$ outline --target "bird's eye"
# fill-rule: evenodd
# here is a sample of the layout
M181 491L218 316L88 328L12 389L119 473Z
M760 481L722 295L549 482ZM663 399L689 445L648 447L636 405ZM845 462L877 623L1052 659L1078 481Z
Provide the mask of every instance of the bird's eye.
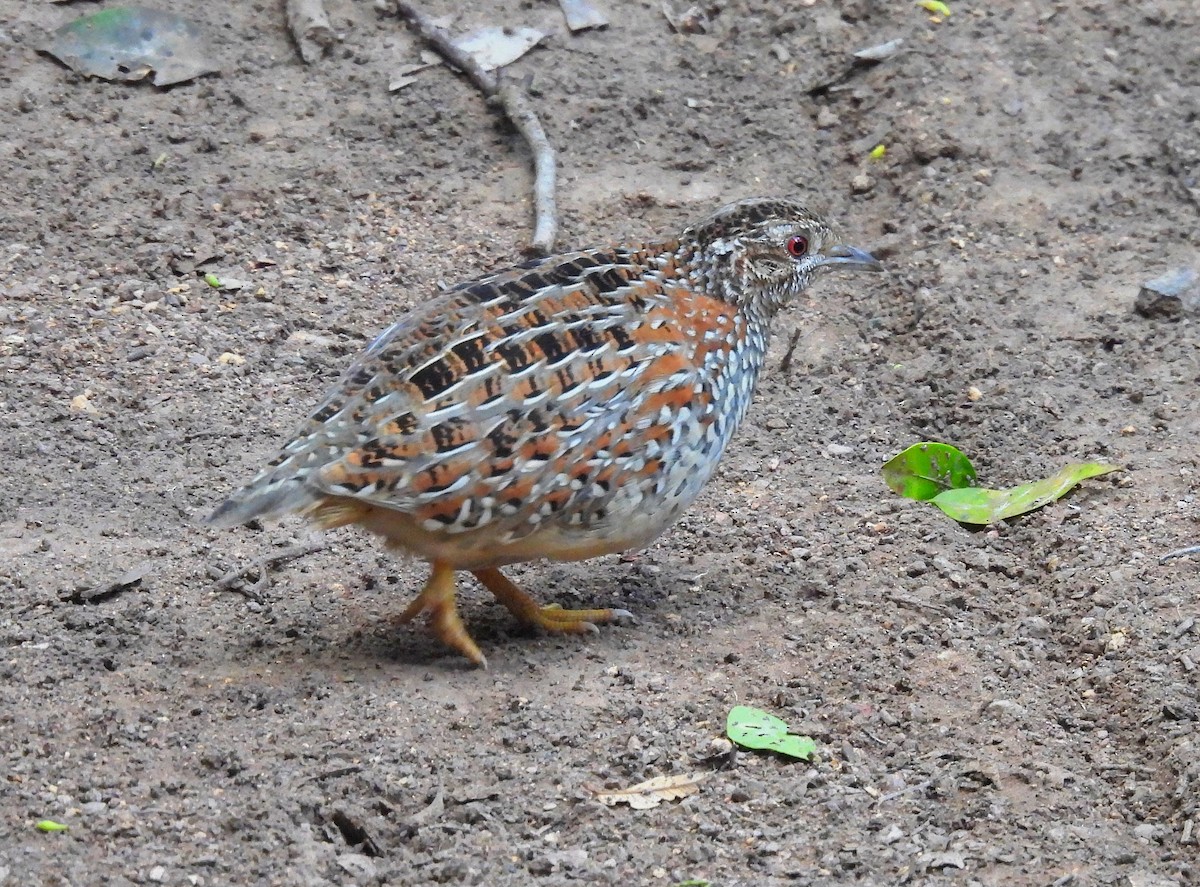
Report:
M808 238L801 235L793 235L787 240L786 247L789 254L798 259L808 253L809 247L809 242Z

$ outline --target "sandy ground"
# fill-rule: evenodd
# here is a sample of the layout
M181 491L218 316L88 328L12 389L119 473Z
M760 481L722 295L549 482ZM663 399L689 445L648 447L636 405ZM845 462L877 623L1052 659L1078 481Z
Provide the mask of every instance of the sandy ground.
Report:
M909 2L713 3L708 34L673 34L656 2L609 2L611 28L569 36L554 3L504 1L455 18L457 30L497 23L546 27L555 34L518 64L561 154L562 247L671 234L724 202L760 193L801 196L889 265L885 277L827 277L782 318L754 409L711 486L686 517L647 551L580 564L528 564L512 574L545 601L628 607L638 619L588 638L529 635L482 591L468 587L462 610L492 667L473 671L416 627L390 623L425 576L353 530L318 537L296 521L218 532L198 521L272 453L356 352L382 328L437 288L517 261L532 229L525 146L460 76L436 66L393 94L388 81L421 50L398 22L364 3L329 6L342 41L320 65L302 66L273 4L174 4L205 27L222 74L164 90L83 80L34 50L43 32L95 8L1 0L0 401L5 427L0 439L0 885L801 884L1170 885L1200 882L1200 576L1197 557L1158 562L1161 553L1197 541L1197 319L1144 318L1131 310L1142 281L1199 262L1200 13L1193 2L958 2L942 24ZM973 457L985 484L1012 485L1086 458L1126 466L1038 513L980 532L886 490L878 467L896 451L923 438L953 442ZM713 758L731 705L767 708L820 743L811 764L749 753ZM594 791L691 772L709 774L698 795L643 811L600 805ZM259 600L213 587L226 572L316 540L326 546L270 569ZM875 67L853 66L851 52L899 37L906 51ZM247 283L237 292L207 288L204 272ZM790 369L779 364L793 330L801 333ZM69 825L61 834L37 831L41 818Z

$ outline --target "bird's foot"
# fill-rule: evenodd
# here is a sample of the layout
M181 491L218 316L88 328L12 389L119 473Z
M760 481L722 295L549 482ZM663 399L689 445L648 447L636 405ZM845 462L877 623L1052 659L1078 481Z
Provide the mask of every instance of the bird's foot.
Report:
M632 618L630 611L619 609L565 609L556 604L540 605L496 569L491 568L473 571L477 579L521 622L539 627L547 631L565 633L581 633L598 632L597 624Z
M429 625L435 637L483 669L488 668L486 659L467 631L458 613L455 598L456 583L453 568L447 565L434 562L431 576L420 593L395 620L400 623L408 623L422 613L427 613Z

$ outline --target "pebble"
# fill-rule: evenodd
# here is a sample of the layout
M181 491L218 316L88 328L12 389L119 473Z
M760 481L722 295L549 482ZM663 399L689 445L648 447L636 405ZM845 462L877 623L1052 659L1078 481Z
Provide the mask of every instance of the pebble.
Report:
M1176 320L1186 313L1197 313L1200 309L1200 275L1195 270L1186 267L1175 269L1143 284L1136 299L1134 307L1135 312L1144 317Z
M571 848L563 850L553 850L545 854L546 860L553 866L571 868L578 868L584 866L588 861L588 852L581 848Z
M1025 637L1040 639L1047 638L1050 634L1050 626L1048 622L1045 618L1038 616L1030 616L1021 620L1020 625L1020 634Z
M345 871L353 877L365 880L375 878L377 869L375 864L370 857L360 853L347 852L339 855L336 860L339 867Z
M985 709L985 713L997 719L1019 720L1024 716L1026 712L1025 708L1013 700L997 699L989 703Z
M1154 841L1161 835L1161 830L1158 825L1151 823L1144 823L1134 827L1134 833L1137 838L1144 841Z
M824 129L836 127L840 122L840 116L830 108L826 107L819 108L816 118L817 127Z
M861 173L852 177L851 184L852 193L859 194L870 192L874 188L875 182L871 176L865 173Z

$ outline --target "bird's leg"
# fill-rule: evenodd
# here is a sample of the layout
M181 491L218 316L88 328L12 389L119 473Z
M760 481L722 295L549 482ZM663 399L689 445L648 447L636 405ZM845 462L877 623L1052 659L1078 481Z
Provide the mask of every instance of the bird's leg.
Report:
M554 605L541 606L494 567L472 571L474 576L519 620L527 624L535 625L552 632L581 633L597 631L595 623L604 623L633 616L629 611L618 609L592 609L570 610Z
M469 635L458 613L455 600L456 581L453 568L444 563L435 561L432 565L432 573L421 592L395 620L400 623L407 623L423 612L429 613L429 625L434 635L445 644L463 655L477 665L486 669L487 665L486 659Z

